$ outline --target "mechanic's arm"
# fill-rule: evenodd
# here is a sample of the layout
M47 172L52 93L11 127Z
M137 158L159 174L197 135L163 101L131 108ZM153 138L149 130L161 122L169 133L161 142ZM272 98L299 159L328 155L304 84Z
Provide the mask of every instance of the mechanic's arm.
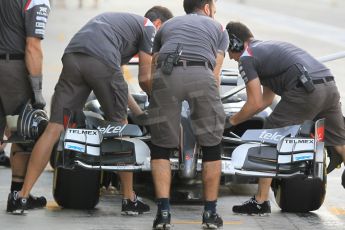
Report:
M135 116L137 116L143 113L144 113L133 97L130 92L129 94L128 92L128 107Z
M41 45L41 40L40 38L32 37L27 37L26 40L25 59L27 68L31 76L42 76L42 71L43 55Z
M241 110L230 118L230 123L233 125L237 125L249 119L253 116L267 107L272 104L273 98L274 100L275 95L269 88L265 87L263 87L263 91L261 91L261 84L259 78L255 78L247 83L246 87L247 95L247 100Z
M25 58L26 65L29 73L29 78L33 92L34 96L33 108L42 109L45 107L46 103L43 97L42 92L42 71L43 55L41 45L41 39L39 38L31 37L27 37L26 39Z
M276 95L272 90L267 87L263 86L263 106L262 108L259 112L263 110L272 104L274 99Z
M152 56L149 54L142 51L139 51L139 71L138 75L139 83L140 87L148 94L150 94L151 90L151 70Z
M135 100L130 92L128 90L128 107L132 112L135 116L142 114L143 112L140 107ZM121 66L121 70L124 75L124 66Z
M216 60L216 64L214 68L214 71L213 71L217 84L218 88L219 87L221 82L220 83L220 78L221 68L224 60L224 56L225 57L223 52L218 52L217 55Z

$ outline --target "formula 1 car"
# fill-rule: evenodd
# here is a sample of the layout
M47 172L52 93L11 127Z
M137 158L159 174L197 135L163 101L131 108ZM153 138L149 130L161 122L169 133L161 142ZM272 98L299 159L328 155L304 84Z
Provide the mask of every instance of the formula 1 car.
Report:
M294 212L306 212L318 209L322 205L325 194L326 177L325 156L323 137L324 121L307 121L303 124L275 129L262 129L265 119L271 111L269 108L248 121L224 131L222 161L222 183L229 181L235 181L239 178L249 178L270 177L275 179L272 185L277 203L283 211ZM97 205L99 197L102 171L134 171L143 183L149 183L150 173L150 133L142 134L146 130L134 124L121 125L103 119L101 107L96 99L86 103L83 113L70 113L67 117L66 131L62 134L56 151L53 155L55 164L53 191L54 197L59 205L66 208L89 209ZM190 123L188 103L184 103L181 117L181 136L179 149L171 154L171 166L173 174L173 184L172 199L200 199L202 193L192 193L188 186L194 186L200 183L200 179L202 152L195 140ZM225 110L227 114L238 112L245 102L245 96L242 92L244 85L238 85L222 95ZM234 71L223 72L222 83L228 85L238 84L238 73ZM145 95L133 95L143 107L147 106L147 100Z

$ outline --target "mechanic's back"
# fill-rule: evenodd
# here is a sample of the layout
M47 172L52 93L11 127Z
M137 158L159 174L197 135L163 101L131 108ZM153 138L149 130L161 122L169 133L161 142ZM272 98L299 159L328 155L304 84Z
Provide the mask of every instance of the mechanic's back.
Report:
M155 34L155 28L151 21L144 17L135 14L127 13L103 13L90 20L72 39L64 53L81 52L96 57L107 64L115 68L128 63L131 58L140 51L150 54L152 53L152 39Z
M219 44L228 42L226 37L224 35L224 30L221 24L209 17L198 13L192 13L183 16L175 17L166 22L159 32L157 33L156 40L161 41L154 45L158 45L162 44L162 47L154 47L154 50L159 50L159 54L162 54L174 52L177 46L179 41L183 41L183 51L180 58L186 60L204 61L209 62L214 68L216 61L216 56L219 51ZM160 55L159 63L164 56L165 55Z
M290 76L298 76L305 66L309 74L312 79L319 79L325 76L332 76L330 70L323 64L318 61L306 51L288 42L276 41L266 41L252 40L241 56L239 64L240 70L245 70L245 73L241 72L242 77L246 83L252 79L259 76L261 83L273 90L276 94L280 95L284 92L296 86L298 79Z

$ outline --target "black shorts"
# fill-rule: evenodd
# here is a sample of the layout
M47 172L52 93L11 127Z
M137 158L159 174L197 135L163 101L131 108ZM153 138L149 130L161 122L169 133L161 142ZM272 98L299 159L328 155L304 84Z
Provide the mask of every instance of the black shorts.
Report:
M52 99L51 114L50 121L56 123L63 124L63 110L68 109L72 111L81 111L83 108L86 101L92 90L93 90L105 114L107 120L121 122L126 119L127 115L128 95L128 87L123 77L123 73L105 64L97 59L88 55L79 53L70 53L64 55L62 60L63 64L63 69L57 84L55 87L55 92Z
M225 115L224 109L220 97L219 92L213 72L209 68L200 66L189 66L187 67L175 67L171 75L167 76L162 73L161 69L157 69L154 77L152 89L152 96L150 100L149 113L151 122L151 139L152 143L160 147L169 148L178 148L179 146L181 115L181 108L183 101L188 102L190 110L183 113L190 113L191 125L194 135L198 143L202 146L213 146L218 145L221 141L224 129Z
M316 84L314 92L309 94L302 88L297 87L284 93L282 96L281 100L277 105L272 114L268 118L264 128L275 128L298 124L302 123L306 120L316 120L321 118L325 118L325 144L328 146L334 146L345 145L345 128L343 116L340 103L340 96L334 81L321 84Z
M33 98L33 93L30 84L28 76L28 72L24 60L0 60L0 140L2 139L4 130L6 126L6 115L14 115L19 114L22 108L27 102Z

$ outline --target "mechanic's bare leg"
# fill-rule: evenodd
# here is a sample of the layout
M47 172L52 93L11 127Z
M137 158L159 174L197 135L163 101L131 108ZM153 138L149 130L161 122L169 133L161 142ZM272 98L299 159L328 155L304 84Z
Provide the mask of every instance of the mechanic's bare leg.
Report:
M121 183L121 187L124 199L129 199L133 201L135 198L134 192L133 189L133 173L131 172L119 172L118 174L120 178Z
M151 163L151 167L153 179L155 187L155 190L156 198L169 198L170 196L171 173L171 171L170 160L160 159L156 159L158 160L152 160Z
M133 172L119 172L118 174L120 178L121 183L121 187L123 195L121 214L126 215L135 215L140 214L147 213L150 211L150 207L139 199L137 199L137 197L134 191L133 190ZM128 124L127 118L120 123L124 124Z
M272 180L272 178L260 178L258 184L258 192L256 196L255 197L257 202L260 204L266 201L268 201L270 189L271 184Z
M135 195L133 189L133 173L131 172L119 172L118 174L120 178L122 194L123 194L123 199L130 199L132 202L135 198ZM129 120L125 119L120 122L123 124L128 124L128 121Z
M25 176L27 168L27 164L29 160L30 155L28 154L23 154L23 150L18 145L14 144L12 144L11 149L10 159L12 172L12 186L10 187L13 187L13 182L16 183L23 183L24 181ZM12 188L18 192L21 188L21 186L17 188Z
M219 159L218 161L214 161L206 162L203 163L203 169L202 173L203 185L204 197L205 201L213 201L217 200L219 187L221 172L221 162Z
M166 159L152 159L151 162L151 168L155 190L156 199L157 205L157 214L154 220L153 225L156 230L156 226L162 226L162 229L170 229L170 203L169 199L170 195L171 175L171 171L170 160Z
M49 122L47 127L44 132L35 145L33 150L29 161L28 168L23 187L19 195L21 197L28 197L33 186L43 171L49 161L53 147L58 140L61 132L64 130L63 125Z

